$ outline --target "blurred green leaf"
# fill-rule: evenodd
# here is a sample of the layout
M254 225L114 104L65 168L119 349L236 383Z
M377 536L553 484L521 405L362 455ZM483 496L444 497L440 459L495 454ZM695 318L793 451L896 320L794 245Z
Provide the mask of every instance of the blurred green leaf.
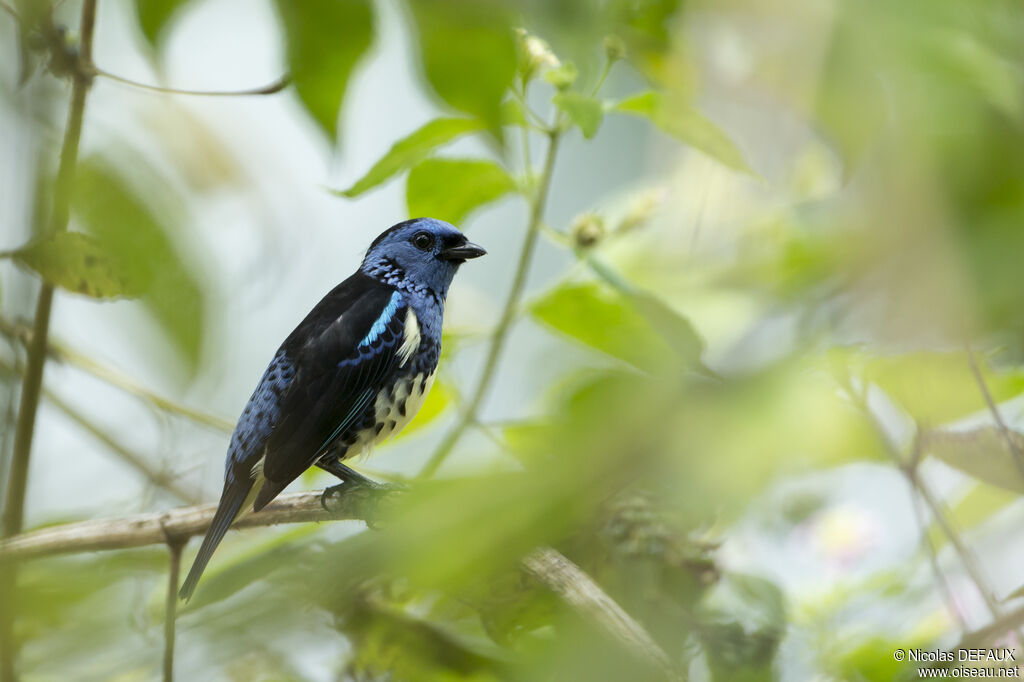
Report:
M614 112L646 117L663 131L713 158L729 168L750 174L754 174L740 151L728 136L716 125L689 104L668 104L661 93L648 91L627 98L613 105L610 110Z
M714 680L737 680L748 682L773 680L772 664L787 626L785 600L781 589L773 583L757 576L727 572L708 595L703 606L699 630Z
M502 104L502 121L504 125L513 126L524 126L528 125L525 111L521 103L516 99L507 99Z
M645 294L636 297L624 295L607 287L592 284L564 284L554 289L531 305L530 311L532 315L552 328L590 347L644 369L656 371L684 362L692 362L702 346L701 342L686 320L664 305ZM657 329L645 313L654 313L659 320ZM660 333L661 328L670 332L668 339ZM637 301L643 301L644 312L638 306Z
M554 104L567 115L572 122L579 128L586 139L590 139L595 136L601 124L603 117L603 106L599 100L574 91L556 93L553 99Z
M1018 465L1000 430L994 426L985 426L965 431L933 430L922 432L920 445L923 453L931 455L981 481L1005 490L1024 493L1024 460ZM1010 432L1018 451L1024 453L1024 435L1014 432Z
M409 4L418 34L422 65L427 79L433 89L443 100L456 109L479 118L498 140L502 140L502 100L515 75L517 59L512 29L513 23L507 6L494 0L411 0Z
M927 425L939 425L985 409L985 401L965 354L960 352L920 352L904 355L883 356L868 360L865 369L865 379L876 384L915 419ZM983 376L994 401L1000 402L1024 392L1024 370L994 372L983 366Z
M674 74L670 72L671 54L673 47L673 27L678 25L677 17L680 9L686 5L682 0L613 0L609 5L615 31L625 39L627 45L626 57L649 78L656 82L664 82Z
M206 572L203 580L192 599L180 607L181 614L185 615L227 599L255 582L264 579L276 569L290 562L297 561L308 553L310 537L320 529L314 524L307 524L276 533L272 537L249 543L241 552L233 556L225 552L218 553L218 560Z
M95 238L123 278L139 289L143 303L155 318L174 347L194 370L198 361L203 338L205 299L200 283L175 246L172 237L177 230L173 213L151 207L158 192L167 192L166 186L157 187L155 177L145 189L154 194L144 195L109 164L95 157L82 160L77 171L73 208L75 217ZM131 171L138 176L145 176L145 169L139 166ZM167 211L174 210L164 201Z
M917 645L926 646L927 642L910 642L905 639L893 640L871 635L867 640L856 644L848 643L840 649L838 658L826 662L829 667L834 668L838 679L851 680L901 680L918 679L916 675L910 677L915 669L906 663L895 659L892 652Z
M463 118L439 118L429 122L407 136L396 142L382 158L362 177L349 188L336 192L340 196L353 198L377 186L397 174L415 165L428 156L431 151L465 134L481 130L483 126L478 120Z
M368 49L373 39L374 25L371 0L276 0L284 31L288 66L299 97L309 112L333 142L336 138L339 113L349 78L355 65Z
M180 9L188 4L189 0L134 0L140 29L150 46L158 50L166 37L167 24Z
M438 681L496 682L509 676L499 674L505 666L505 653L492 642L482 637L468 637L431 619L424 618L412 609L401 609L384 604L378 599L357 597L344 620L345 630L354 640L356 652L347 672L358 679L381 679Z
M429 158L412 167L407 180L406 197L408 212L411 217L433 217L457 225L476 208L493 201L516 189L516 184L501 166L491 161L466 159Z
M87 235L73 232L62 232L42 240L34 242L12 253L14 259L39 273L47 282L73 292L100 299L138 296L141 292L137 282L133 283L120 272L97 240Z

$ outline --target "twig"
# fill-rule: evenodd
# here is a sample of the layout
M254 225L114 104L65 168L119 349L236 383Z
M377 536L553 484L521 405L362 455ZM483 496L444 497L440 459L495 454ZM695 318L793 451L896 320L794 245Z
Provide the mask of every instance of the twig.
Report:
M7 13L17 21L20 21L19 15L14 8L9 5L5 2L0 1L0 8Z
M35 310L33 341L29 346L26 369L23 381L0 538L7 538L20 532L23 525L24 504L30 456L42 383L54 290L51 284L43 282ZM54 190L54 203L47 234L53 234L65 231L68 224L70 196L76 167L87 93L92 79L79 71L74 77L68 118ZM17 681L16 662L18 647L13 635L14 608L5 608L0 613L0 682L13 682ZM79 30L81 38L79 52L81 64L91 64L97 0L83 0ZM5 565L0 570L0 599L10 605L17 581L17 566Z
M588 575L563 555L551 548L542 548L533 552L523 560L523 567L532 576L543 583L589 622L596 623L606 632L613 636L640 659L654 663L669 680L684 680L684 676L642 626L627 613Z
M168 587L165 606L163 670L163 682L173 682L174 676L174 657L176 633L176 617L178 598L177 593L179 580L182 550L185 543L178 541L172 541L168 543L169 557L169 566Z
M52 555L131 548L156 544L183 544L191 537L205 532L216 510L214 503L122 518L85 521L40 529L0 542L0 560L17 561ZM540 548L523 559L523 568L577 611L631 651L654 664L672 680L683 679L666 654L640 624L631 617L586 574L554 549ZM403 494L401 488L385 487L354 487L345 493L330 498L329 510L324 508L321 492L301 492L282 495L260 512L244 516L234 524L233 529L336 520L362 520L372 523L382 505L387 505L395 496Z
M912 506L932 572L937 586L942 593L949 611L958 622L963 634L969 629L967 623L957 604L953 590L946 575L942 572L936 548L929 534L925 517L920 505L920 499L909 479L907 484L911 486Z
M159 470L144 457L130 450L121 444L111 435L102 429L83 414L51 391L43 387L43 397L60 410L70 419L103 444L127 464L140 473L152 484L170 493L186 504L196 504L200 501L195 494L177 484L173 475ZM0 359L0 371L16 378L20 374L16 368Z
M988 609L993 618L1000 618L1001 610L997 600L973 554L965 544L949 519L942 504L918 476L917 467L920 457L920 439L915 437L914 450L908 463L904 458L899 448L890 438L884 427L869 407L865 395L858 395L848 387L848 395L870 421L884 445L887 453L900 471L907 477L908 481L929 509L935 521L949 540L966 572L985 602Z
M103 77L112 81L133 87L159 93L195 96L227 97L238 96L252 96L271 95L282 91L290 84L291 80L290 74L286 74L270 84L257 88L235 91L207 91L173 88L154 85L139 82L108 72L95 66L93 70L95 76Z
M980 648L1000 638L1024 625L1024 605L996 619L987 625L974 631L965 634L954 649Z
M459 419L437 448L419 474L419 478L428 478L434 474L449 454L467 427L476 420L476 412L488 392L512 322L516 315L542 222L544 210L551 182L560 135L557 124L548 135L549 141L542 172L532 201L526 236L520 255L514 279L500 319L492 337L484 366L476 386Z
M208 427L231 433L235 425L229 420L197 410L162 396L145 387L129 376L113 368L99 362L51 338L47 346L47 352L50 357L69 364L88 373L106 383L147 402L159 409L191 420ZM30 329L0 317L0 333L19 340L28 347L34 335Z
M965 340L965 349L971 369L975 379L996 424L1008 447L1018 471L1024 480L1024 455L1004 421L987 385L969 341Z

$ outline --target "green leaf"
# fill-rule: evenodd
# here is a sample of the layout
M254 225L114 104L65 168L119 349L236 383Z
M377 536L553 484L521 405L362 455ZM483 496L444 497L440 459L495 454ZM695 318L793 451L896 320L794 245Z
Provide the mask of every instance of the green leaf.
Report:
M171 235L179 231L172 208L165 211L153 207L159 192L166 192L166 187L155 177L144 188L148 193L142 194L135 184L130 184L113 167L98 159L91 158L83 161L77 170L73 207L75 217L94 237L113 264L114 270L139 291L143 303L158 322L174 347L193 369L198 361L203 336L204 296L198 280L175 247ZM146 175L138 166L131 170L136 177Z
M553 99L554 104L561 110L566 113L572 122L579 127L584 137L590 139L595 136L601 124L603 117L603 108L601 102L596 99L574 91L557 93Z
M280 14L284 30L288 66L299 97L312 116L333 141L336 137L339 112L350 75L356 64L371 45L373 34L373 18L370 0L277 0L276 5Z
M420 162L434 149L449 142L462 135L483 129L481 124L478 120L463 118L439 118L429 122L394 144L384 156L362 177L347 189L336 192L341 196L353 198L379 185L395 175Z
M745 173L754 174L739 150L729 137L716 125L689 104L668 106L661 94L653 91L647 91L625 99L612 106L610 111L645 117L652 121L658 128L716 160L728 167Z
M406 196L409 215L413 217L432 217L458 225L473 210L516 189L516 184L501 166L491 161L466 159L431 158L423 161L411 169L407 182Z
M1024 493L1024 462L1018 464L1001 431L996 426L985 426L967 431L933 430L922 433L920 445L923 453L929 454L981 481L1005 490ZM1011 431L1011 437L1015 442L1017 452L1024 453L1024 435Z
M922 352L910 354L878 357L869 361L865 368L865 379L879 386L892 399L917 420L927 425L939 425L985 409L986 402L965 354L958 352ZM1024 372L995 372L983 367L982 372L987 388L997 403L1024 392Z
M138 283L132 283L119 271L100 243L88 235L71 232L63 232L32 243L11 254L15 260L39 273L47 282L73 292L100 299L136 296L140 294Z
M502 140L502 100L515 75L517 61L515 44L511 28L513 23L505 6L493 1L469 0L412 0L409 4L418 34L421 59L427 81L438 95L452 107L480 119L498 140Z
M695 348L698 355L702 344L685 319L670 311L677 321L670 323L663 319L655 325L638 306L636 298L597 284L565 284L554 289L531 306L530 310L534 317L556 330L590 347L644 369L657 372L681 362L692 362ZM663 304L656 314L662 316L668 309ZM647 299L646 305L649 309L654 305ZM671 334L662 334L663 329Z
M188 0L134 0L140 29L151 47L158 50L166 36L166 28L168 23L181 8L188 4Z

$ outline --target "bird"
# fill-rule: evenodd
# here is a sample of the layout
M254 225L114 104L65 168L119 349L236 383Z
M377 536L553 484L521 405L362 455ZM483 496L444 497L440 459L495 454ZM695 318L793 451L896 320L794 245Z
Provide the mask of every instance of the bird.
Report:
M369 448L401 430L414 416L431 388L440 356L443 313L449 288L461 263L487 254L451 224L432 218L416 218L393 225L372 241L358 270L324 296L282 343L266 369L237 422L227 452L220 502L178 596L188 601L212 555L233 522L245 512L261 510L303 472L314 465L346 481L367 481L342 461Z

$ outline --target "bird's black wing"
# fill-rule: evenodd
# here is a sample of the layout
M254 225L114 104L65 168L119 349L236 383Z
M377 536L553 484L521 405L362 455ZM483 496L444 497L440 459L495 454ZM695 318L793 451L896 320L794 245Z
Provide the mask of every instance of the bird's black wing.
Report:
M304 335L301 326L285 345L295 368L295 376L280 400L278 421L268 438L263 470L264 482L253 507L258 511L292 481L313 464L335 438L344 435L374 402L378 393L387 385L399 363L399 350L403 341L408 307L400 291L368 278L348 282L351 287L358 287L362 292L345 291L349 303L331 319L322 319Z

